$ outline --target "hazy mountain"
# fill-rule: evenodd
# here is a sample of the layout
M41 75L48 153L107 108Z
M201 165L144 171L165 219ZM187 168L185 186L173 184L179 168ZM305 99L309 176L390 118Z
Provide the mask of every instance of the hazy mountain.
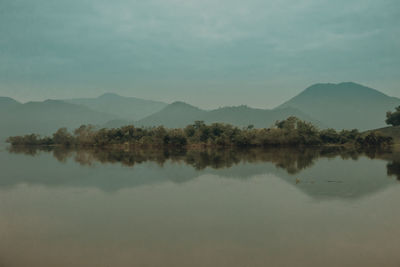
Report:
M5 104L0 99L0 106L3 108L8 105L7 112L2 112L0 118L0 138L3 139L12 135L22 135L32 133L36 133L44 135L50 134L62 127L67 127L72 129L78 127L82 124L91 124L100 125L115 118L113 115L97 112L83 106L67 103L57 100L48 100L41 102L29 102L25 104L14 103L8 99Z
M2 106L5 105L9 105L9 106L21 104L19 102L9 97L0 97L0 103Z
M276 120L283 120L290 116L296 116L304 120L310 121L319 126L320 123L297 109L289 108L285 108L277 110L271 110L251 108L247 106L225 107L209 111L203 110L185 103L183 102L176 102L169 105L160 111L134 123L139 126L154 126L163 125L170 128L183 127L197 120L201 120L207 123L219 122L232 124L238 126L244 126L253 125L256 127L268 127L274 124Z
M61 127L75 128L83 124L93 124L105 127L117 127L128 124L133 124L139 126L152 126L163 125L170 128L183 127L197 120L202 120L207 123L220 122L241 126L267 127L273 125L276 120L283 120L290 116L296 116L304 120L309 121L322 128L327 127L367 130L385 127L385 114L400 104L400 99L388 96L376 90L354 83L341 83L339 84L318 84L311 86L295 97L273 110L251 108L247 106L225 107L213 110L204 110L182 102L175 102L168 105L164 103L130 97L124 97L113 94L105 94L97 98L75 99L70 99L66 102L58 100L49 100L42 102L30 102L22 104L11 98L5 97L0 97L0 138L3 139L11 135L21 135L31 133L36 133L44 135L50 134Z
M6 97L0 97L0 112L7 112L9 109L19 105L21 105L22 104L12 98Z
M95 98L89 98L71 99L65 100L65 102L82 105L87 107L95 111L111 114L118 118L125 120L139 120L164 108L167 104L162 102L147 100L142 99L133 97L126 97L120 96L116 94L111 93L107 93Z
M161 125L172 128L184 127L189 124L191 124L196 120L203 120L205 115L206 117L207 111L198 108L183 102L174 102L163 109L135 123L138 125L145 126L156 126Z
M315 125L322 126L322 124L316 120L307 115L301 111L297 109L291 108L286 108L278 110L273 110L252 108L247 106L242 105L242 106L229 107L225 107L214 110L208 112L206 118L205 116L204 121L208 123L217 122L222 122L231 124L239 126L244 126L253 125L258 128L262 128L271 126L278 120L283 120L291 116L295 116L303 120L311 122Z
M278 110L289 107L296 108L302 111L328 126L338 129L350 129L357 128L361 130L373 129L385 126L386 112L393 109L400 104L400 98L390 97L374 89L363 86L355 83L347 82L348 83L330 84L316 84L306 89L301 93L275 109Z

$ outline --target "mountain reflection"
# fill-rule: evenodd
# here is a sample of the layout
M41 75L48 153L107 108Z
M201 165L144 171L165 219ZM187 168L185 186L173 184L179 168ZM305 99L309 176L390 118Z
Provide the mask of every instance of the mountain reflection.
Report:
M155 149L128 149L124 150L118 149L73 149L45 147L11 147L8 152L35 156L42 152L50 152L60 162L65 162L70 158L81 165L92 165L96 163L106 164L107 163L119 163L125 166L131 167L146 162L154 162L162 166L168 161L173 162L184 163L191 166L197 170L202 170L206 168L220 169L227 168L243 163L259 163L268 162L273 164L277 167L285 170L289 174L297 174L313 165L320 158L338 158L356 160L362 156L372 159L382 159L390 161L387 165L387 174L390 176L396 176L400 181L400 153L396 153L390 150L370 150L364 151L334 147L322 148L277 148L261 149L257 148L251 149L213 149L191 150Z
M397 184L396 179L400 182L400 151L392 150L371 150L365 151L344 149L335 147L317 148L279 148L257 149L206 149L200 150L142 149L128 150L114 149L69 149L55 148L11 147L8 153L0 153L0 159L4 176L0 180L0 191L22 184L57 187L95 188L108 192L115 192L121 189L160 185L164 183L184 184L204 176L216 179L226 179L247 182L255 178L264 180L278 178L281 182L293 186L299 191L316 200L341 199L358 199L374 194Z

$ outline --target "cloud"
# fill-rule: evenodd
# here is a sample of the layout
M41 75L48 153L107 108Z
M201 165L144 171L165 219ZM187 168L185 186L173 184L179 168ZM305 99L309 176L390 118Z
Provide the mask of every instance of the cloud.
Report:
M24 90L22 81L38 87L51 88L54 95L71 85L84 93L86 88L137 88L134 93L139 95L163 93L159 86L177 94L195 95L200 87L212 87L224 94L247 84L258 85L253 91L258 94L261 89L278 84L277 77L282 81L282 88L300 88L314 81L351 80L368 83L385 80L391 91L398 80L395 75L400 68L400 2L396 0L339 0L335 1L321 0L250 0L246 1L230 0L148 0L144 1L120 0L111 1L101 0L2 0L0 4L0 88L19 84L20 90ZM277 98L281 93L271 88Z

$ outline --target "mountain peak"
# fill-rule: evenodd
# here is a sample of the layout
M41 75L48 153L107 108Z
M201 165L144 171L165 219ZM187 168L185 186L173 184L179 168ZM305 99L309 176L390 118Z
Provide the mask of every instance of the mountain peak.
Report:
M384 126L385 122L385 115L387 111L391 110L400 103L400 99L388 96L380 91L352 82L344 82L336 84L330 83L321 83L312 85L299 94L277 108L284 108L289 107L296 108L315 118L325 124L337 129L349 129L356 128L363 130L377 128Z
M199 109L199 108L182 101L176 101L167 106L168 107L180 108L184 108Z
M364 87L363 85L353 82L349 81L351 82L342 82L337 84L337 85L342 86L353 86Z
M19 102L12 98L8 97L0 97L0 104L20 104Z
M300 95L303 93L307 93L320 91L324 93L331 92L359 92L363 93L370 92L374 92L378 94L383 95L384 94L376 90L360 84L353 82L342 82L340 83L320 83L314 84L305 89Z
M115 93L110 92L106 92L108 93L105 93L99 96L98 98L117 98L121 97L121 96Z
M249 105L238 105L236 106L229 106L219 107L219 108L215 110L218 111L223 111L227 110L232 111L243 111L254 110L258 110L257 108L253 108L248 106Z
M169 105L190 105L186 103L187 102L179 101L175 101Z

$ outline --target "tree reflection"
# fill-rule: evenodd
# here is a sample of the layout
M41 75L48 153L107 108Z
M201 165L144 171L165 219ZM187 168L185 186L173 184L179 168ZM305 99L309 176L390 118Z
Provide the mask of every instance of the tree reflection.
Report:
M276 148L262 149L258 148L248 149L192 149L188 150L164 149L101 149L97 148L89 149L69 149L57 147L28 147L30 146L16 147L14 146L9 148L10 153L22 153L27 155L34 156L41 152L50 152L59 162L65 162L70 158L82 165L92 165L96 163L104 164L109 163L113 164L118 163L129 167L149 161L154 162L161 166L167 161L176 162L181 162L189 165L198 170L209 168L217 169L226 168L242 163L256 163L269 162L274 164L277 168L281 168L285 170L290 174L296 174L307 168L311 167L319 157L328 158L340 157L344 159L351 159L356 160L362 155L372 158L380 157L384 158L391 151L383 151L373 150L363 151L336 147L314 148L302 148L298 149L288 148ZM396 175L400 178L400 160L387 165L388 175Z
M396 176L398 181L400 181L400 161L394 161L392 162L387 164L387 174L390 176Z

